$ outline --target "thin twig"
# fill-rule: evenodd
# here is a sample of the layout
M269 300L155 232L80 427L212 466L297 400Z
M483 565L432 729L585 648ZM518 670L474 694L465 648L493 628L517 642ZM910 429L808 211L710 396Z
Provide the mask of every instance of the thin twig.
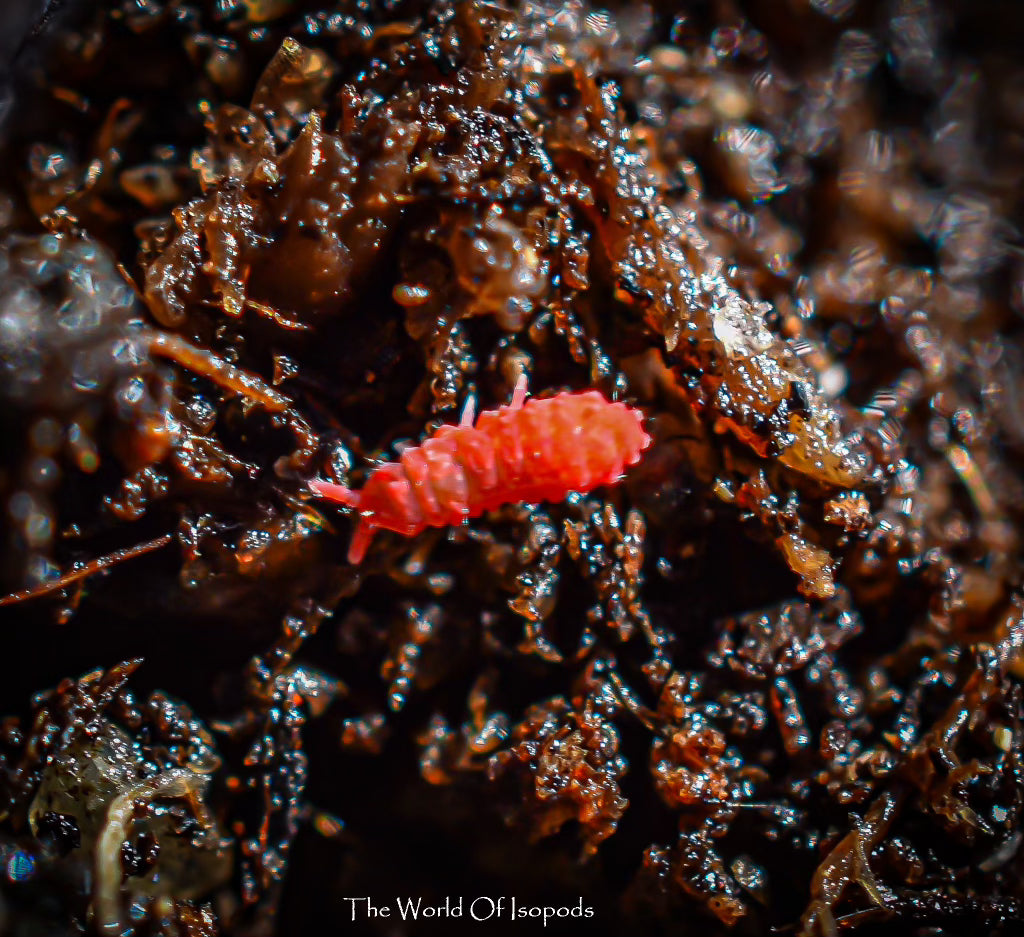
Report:
M0 598L0 607L32 599L58 591L80 580L120 563L159 549L169 544L173 538L173 534L166 534L150 541L120 550L91 561L76 569L70 571L56 579Z

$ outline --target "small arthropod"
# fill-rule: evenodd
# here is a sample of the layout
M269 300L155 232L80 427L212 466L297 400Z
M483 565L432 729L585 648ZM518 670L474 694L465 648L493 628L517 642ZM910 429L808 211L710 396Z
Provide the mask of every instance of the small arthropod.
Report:
M349 549L349 562L360 563L377 528L412 536L426 528L453 525L509 502L562 501L570 492L585 492L619 480L627 466L635 464L650 443L640 410L606 400L600 392L562 393L549 398L527 400L525 378L517 384L511 404L481 413L474 424L472 404L468 404L458 426L445 425L419 446L404 449L398 462L378 466L360 491L314 479L309 486L320 496L358 509L360 520Z

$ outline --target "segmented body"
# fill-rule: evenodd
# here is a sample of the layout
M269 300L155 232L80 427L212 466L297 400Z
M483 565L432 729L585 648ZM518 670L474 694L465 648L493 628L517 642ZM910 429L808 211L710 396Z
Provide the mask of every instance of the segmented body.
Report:
M404 449L399 461L377 467L360 491L314 479L309 485L322 497L357 508L361 517L349 549L349 562L360 563L377 528L412 536L426 528L453 525L506 503L560 501L572 492L584 492L619 481L626 467L636 463L651 440L643 428L641 412L622 403L610 403L599 392L563 393L549 398L525 400L525 384L520 384L510 405L481 413L474 424L469 413L458 426L445 425L419 446Z

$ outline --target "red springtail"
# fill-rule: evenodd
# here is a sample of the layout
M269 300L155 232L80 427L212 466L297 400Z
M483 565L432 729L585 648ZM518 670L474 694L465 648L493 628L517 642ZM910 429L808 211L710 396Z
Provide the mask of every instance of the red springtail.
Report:
M516 386L511 404L481 413L474 424L472 402L468 403L458 426L445 425L419 446L405 448L398 461L376 467L360 491L315 479L308 484L319 496L358 509L360 519L347 554L350 562L360 563L378 527L413 537L426 528L454 525L506 503L560 501L573 492L583 493L620 480L626 467L635 464L651 441L644 429L640 410L606 400L600 392L561 393L545 399L527 398L525 377Z

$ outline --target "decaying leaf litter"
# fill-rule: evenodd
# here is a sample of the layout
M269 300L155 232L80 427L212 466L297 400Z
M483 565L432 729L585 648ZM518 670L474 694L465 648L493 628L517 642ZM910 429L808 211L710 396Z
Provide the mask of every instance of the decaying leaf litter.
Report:
M52 932L248 933L272 918L281 934L345 910L339 896L387 889L482 889L439 860L444 841L489 860L486 886L539 901L549 888L590 897L605 931L670 929L682 914L719 933L997 931L1019 916L1020 804L1019 311L1020 76L1012 17L924 2L815 4L785 12L725 3L688 13L639 3L602 10L578 3L185 4L171 1L69 13L28 55L5 146L0 354L7 449L3 464L5 625L18 652L3 711L5 897L11 916ZM351 521L309 497L310 477L353 484L458 416L468 397L497 407L525 373L534 395L591 388L642 409L654 444L621 484L545 505L511 504L459 527L379 540L357 568L344 561ZM86 768L100 748L110 770Z

